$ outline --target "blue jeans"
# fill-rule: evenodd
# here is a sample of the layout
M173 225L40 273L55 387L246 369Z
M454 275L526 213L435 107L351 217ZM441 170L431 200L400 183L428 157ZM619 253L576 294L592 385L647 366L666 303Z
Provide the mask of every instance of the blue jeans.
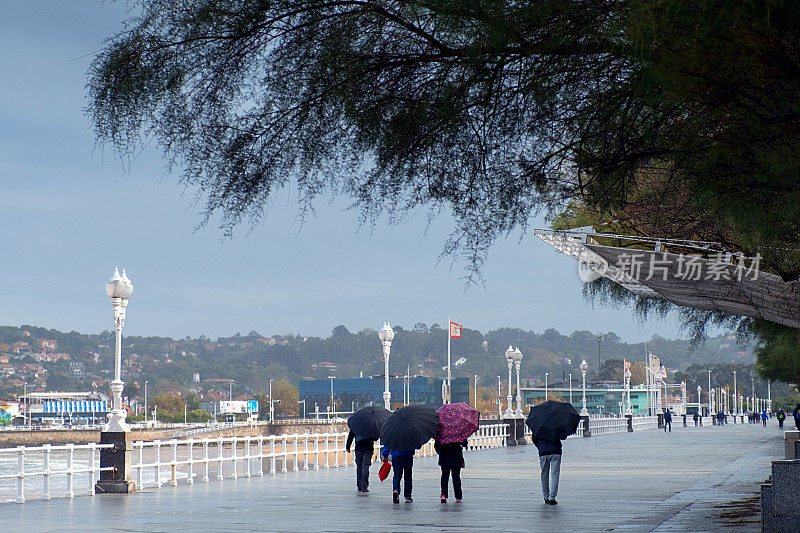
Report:
M397 456L392 458L393 482L393 491L400 493L401 478L405 477L404 488L404 498L411 498L412 492L412 477L413 457L409 456Z
M552 454L550 455L540 456L541 479L543 496L545 500L554 500L557 494L560 475L561 454Z

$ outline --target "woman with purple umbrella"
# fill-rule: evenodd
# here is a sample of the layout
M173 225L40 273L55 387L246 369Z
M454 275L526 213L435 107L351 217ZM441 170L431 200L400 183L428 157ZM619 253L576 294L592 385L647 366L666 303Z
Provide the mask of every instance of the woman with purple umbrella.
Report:
M442 469L441 484L441 503L447 503L449 481L452 476L453 489L456 502L462 502L462 488L460 472L465 465L462 450L468 445L467 438L478 430L480 413L464 402L453 404L444 404L437 411L440 422L439 429L434 437L435 441L434 445L439 458L438 463Z

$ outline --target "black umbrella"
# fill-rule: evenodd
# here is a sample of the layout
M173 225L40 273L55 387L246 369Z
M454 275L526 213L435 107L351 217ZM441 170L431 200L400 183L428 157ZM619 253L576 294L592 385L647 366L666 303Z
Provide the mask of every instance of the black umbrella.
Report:
M420 448L433 437L439 426L439 416L433 408L423 405L410 405L398 409L388 418L381 429L380 438L382 444L387 446L391 450L414 450Z
M527 426L531 429L533 439L540 438L556 441L565 439L576 432L581 417L572 404L568 403L550 400L532 407L526 421Z
M392 413L383 407L379 406L369 406L361 409L350 416L347 421L348 426L352 432L360 437L372 439L376 439L380 438L381 432L381 428Z

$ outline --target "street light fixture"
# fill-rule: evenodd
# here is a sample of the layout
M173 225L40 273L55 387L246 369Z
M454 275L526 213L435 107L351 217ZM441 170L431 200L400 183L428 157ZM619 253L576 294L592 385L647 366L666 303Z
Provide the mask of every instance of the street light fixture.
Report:
M306 416L306 399L304 399L298 401L298 404L303 404L303 414L302 419L305 420Z
M516 377L517 393L516 397L517 407L515 415L519 418L523 418L522 405L522 400L520 384L520 366L523 355L517 346L514 352L514 360L516 371Z
M497 376L498 384L498 395L497 399L498 409L498 419L502 419L502 413L501 382L501 376Z
M274 402L272 392L272 387L273 379L269 379L269 389L270 411L270 417L269 419L270 423L274 423Z
M587 408L586 395L586 373L588 369L588 365L584 359L580 365L580 369L582 374L583 382L582 407L580 414L580 416L584 417L588 417L589 415Z
M504 414L505 417L510 418L514 417L514 412L512 408L513 397L512 396L512 386L511 382L512 376L512 369L514 362L514 350L510 344L507 350L506 349L505 356L507 361L508 367L508 390L507 403L508 407Z
M388 322L384 322L383 328L378 333L380 339L383 347L383 351L385 366L385 370L384 374L385 380L385 389L383 394L384 402L384 406L388 411L390 408L390 402L391 394L389 390L389 366L390 348L395 334Z
M119 270L115 267L114 274L106 284L105 288L112 304L116 335L115 354L115 368L114 379L110 385L113 395L112 409L108 416L108 422L104 428L105 432L126 432L131 430L126 421L126 413L122 408L122 401L121 397L124 384L121 378L121 347L122 329L124 325L126 314L126 308L133 291L133 284L128 278L124 268L120 277Z

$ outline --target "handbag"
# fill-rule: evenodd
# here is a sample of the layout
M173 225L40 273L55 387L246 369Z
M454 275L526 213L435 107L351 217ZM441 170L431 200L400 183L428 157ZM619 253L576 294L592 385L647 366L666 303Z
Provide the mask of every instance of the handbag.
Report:
M388 476L389 473L391 469L391 463L387 461L384 461L378 473L378 478L379 476L380 481L384 481Z

